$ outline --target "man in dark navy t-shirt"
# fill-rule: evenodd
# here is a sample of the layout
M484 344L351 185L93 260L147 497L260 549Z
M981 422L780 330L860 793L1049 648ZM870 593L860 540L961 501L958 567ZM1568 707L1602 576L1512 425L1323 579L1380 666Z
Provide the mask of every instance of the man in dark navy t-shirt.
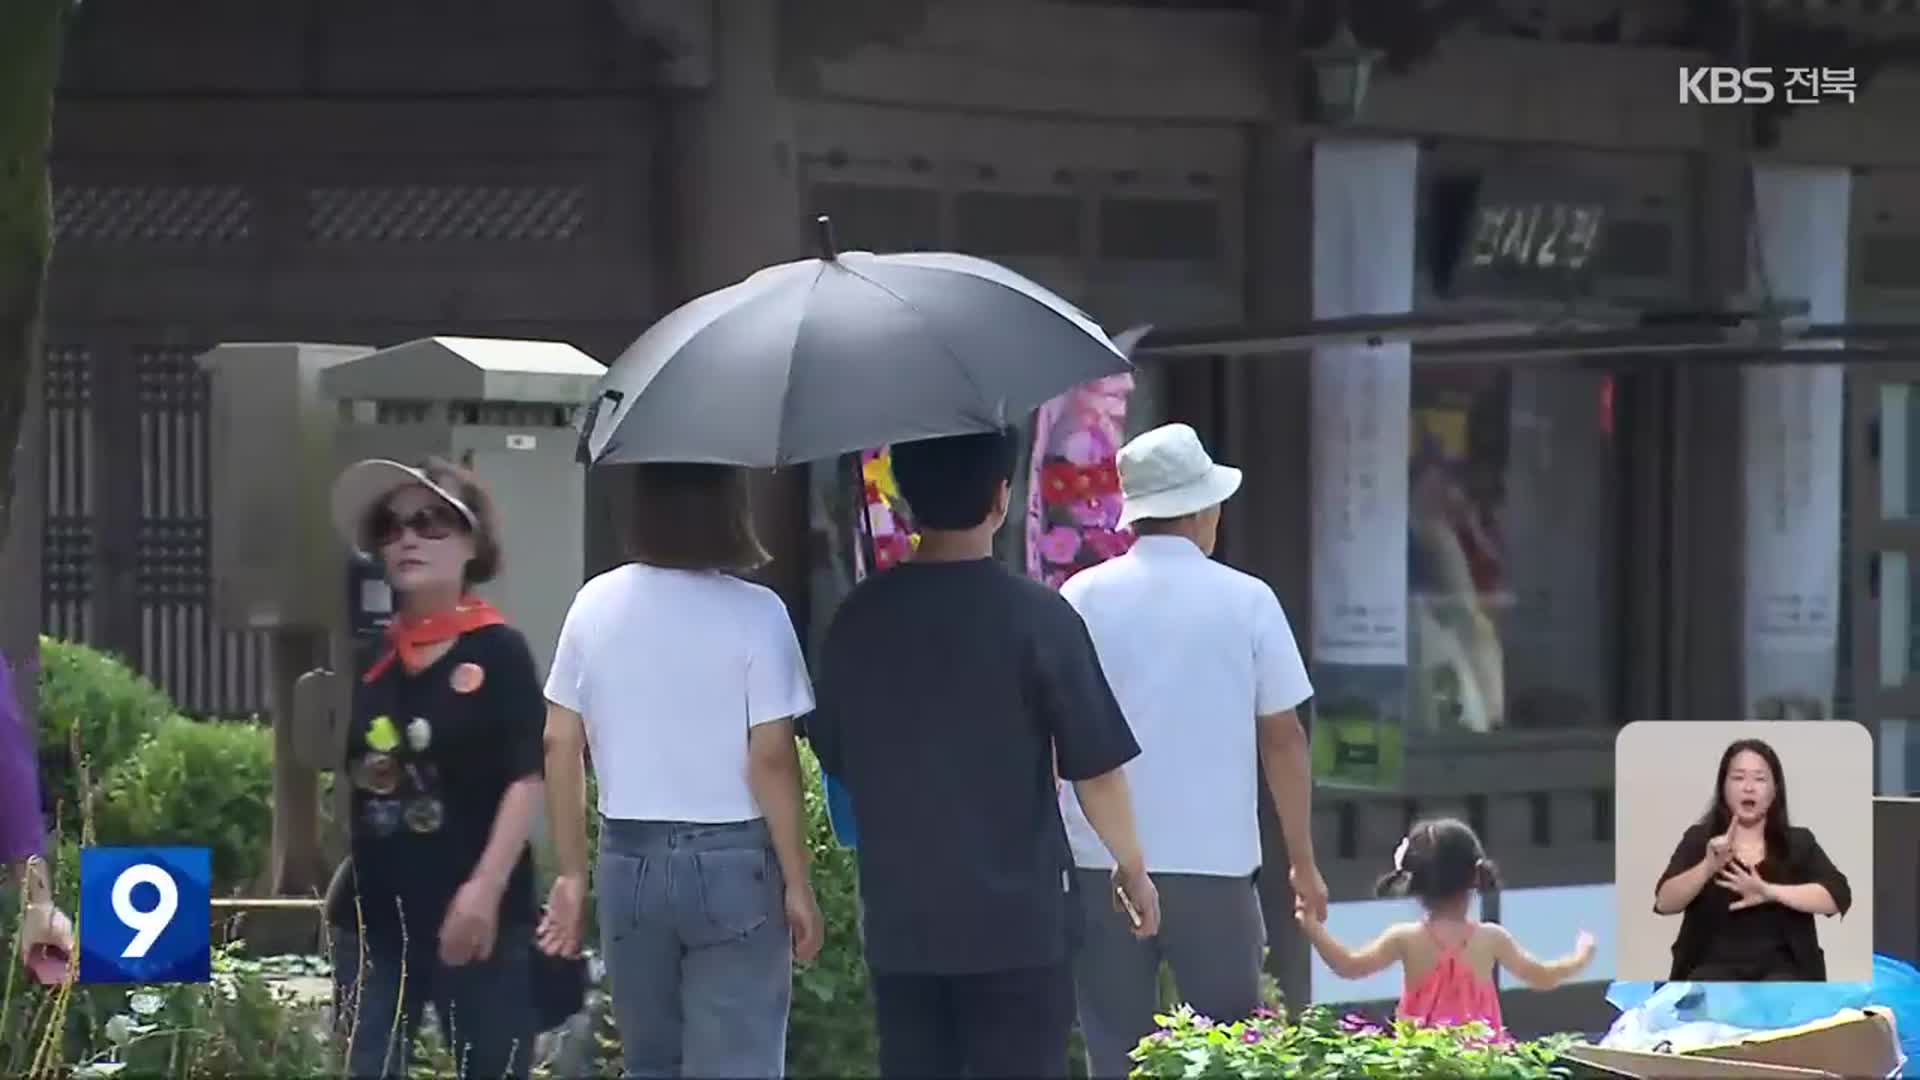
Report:
M861 582L846 599L828 631L816 681L817 709L805 727L825 770L846 785L857 825L866 946L885 1076L1064 1076L1074 1007L1070 960L1078 908L1055 776L1071 783L1100 839L1115 857L1114 903L1130 909L1142 937L1158 931L1158 897L1144 869L1122 766L1139 753L1079 615L1055 592L1009 571L992 558L992 538L1008 516L1014 446L1006 432L913 442L893 448L894 473L923 538L911 561Z

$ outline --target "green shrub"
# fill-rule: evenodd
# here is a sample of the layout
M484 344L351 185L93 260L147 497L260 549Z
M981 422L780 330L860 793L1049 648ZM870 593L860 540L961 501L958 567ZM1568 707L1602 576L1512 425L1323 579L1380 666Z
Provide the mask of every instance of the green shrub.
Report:
M166 843L210 847L216 893L248 888L261 876L270 853L273 805L272 734L269 728L246 722L198 721L176 715L165 720L126 760L103 776L96 814L96 840L101 843Z
M1507 1080L1544 1080L1571 1075L1561 1056L1574 1039L1565 1035L1525 1042L1495 1040L1484 1024L1452 1028L1424 1028L1403 1021L1386 1028L1357 1017L1339 1019L1331 1010L1318 1006L1308 1008L1291 1024L1282 1010L1261 1009L1255 1017L1229 1024L1216 1023L1185 1008L1155 1018L1163 1029L1145 1038L1132 1055L1136 1065L1132 1076L1168 1080L1189 1078L1287 1077L1302 1080L1365 1077L1498 1077Z
M58 801L63 817L77 822L85 813L78 803L77 765L85 764L95 779L124 761L136 750L143 738L178 710L165 694L115 657L80 644L44 637L40 638L40 669L37 687L41 752L49 767L42 770L52 799ZM76 736L80 759L72 757Z
M877 1076L877 1043L866 968L857 915L857 870L854 852L841 846L833 837L817 762L803 741L801 753L813 885L825 920L827 937L821 953L812 964L796 970L788 1036L788 1069L792 1076Z

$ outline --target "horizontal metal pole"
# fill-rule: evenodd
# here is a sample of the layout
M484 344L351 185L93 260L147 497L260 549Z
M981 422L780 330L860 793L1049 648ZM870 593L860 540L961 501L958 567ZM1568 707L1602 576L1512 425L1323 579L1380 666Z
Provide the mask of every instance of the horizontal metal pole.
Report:
M1752 361L1795 364L1861 362L1854 354L1882 355L1900 343L1920 341L1920 323L1811 324L1770 307L1764 314L1744 311L1628 310L1588 307L1530 321L1512 310L1499 317L1464 312L1342 317L1276 330L1221 330L1149 335L1136 354L1143 358L1248 357L1304 354L1326 346L1406 344L1417 347L1419 362L1459 362L1534 359L1548 353L1561 358L1600 357L1633 352L1656 353L1841 353L1817 358L1794 355Z

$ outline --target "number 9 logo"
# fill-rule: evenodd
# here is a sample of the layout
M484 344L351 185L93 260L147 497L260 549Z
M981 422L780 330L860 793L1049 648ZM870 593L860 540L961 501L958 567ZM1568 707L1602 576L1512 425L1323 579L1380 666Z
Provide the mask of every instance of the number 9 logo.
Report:
M121 953L121 958L142 958L172 922L179 906L179 890L172 876L161 866L151 863L140 863L128 867L116 877L111 888L112 911L122 924L135 931L135 935ZM158 900L151 909L143 910L133 905L133 889L140 884L152 885L158 892Z

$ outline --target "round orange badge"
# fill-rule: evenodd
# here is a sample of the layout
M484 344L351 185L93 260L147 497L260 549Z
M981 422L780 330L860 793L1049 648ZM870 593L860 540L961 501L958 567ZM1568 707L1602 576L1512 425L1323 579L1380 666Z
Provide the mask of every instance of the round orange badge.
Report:
M485 677L484 669L478 664L468 662L457 665L450 677L450 683L453 690L460 694L469 694L478 690L483 684Z

